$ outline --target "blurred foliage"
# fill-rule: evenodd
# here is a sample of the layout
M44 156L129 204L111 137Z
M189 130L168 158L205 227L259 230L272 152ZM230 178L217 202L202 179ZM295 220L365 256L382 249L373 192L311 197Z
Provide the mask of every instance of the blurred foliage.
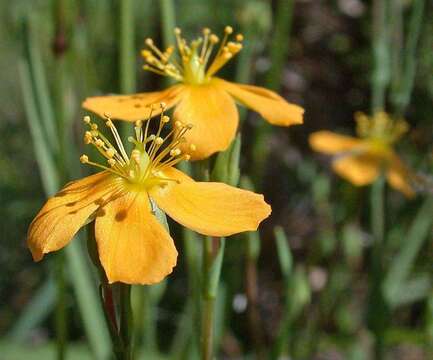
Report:
M433 166L433 48L433 4L427 0L414 21L414 9L419 9L420 1L294 0L293 9L292 25L278 22L281 6L289 6L293 1L229 0L175 0L175 23L193 37L205 25L219 31L228 23L246 35L244 52L223 71L225 77L245 82L278 87L285 98L306 108L305 125L288 129L263 129L257 114L246 114L242 126L241 174L251 176L273 207L272 217L263 225L260 235L237 236L227 241L217 304L219 354L230 359L254 353L258 356L289 354L296 359L372 359L374 338L367 325L370 284L373 235L371 231L368 188L356 188L333 175L326 158L312 154L307 145L308 134L318 128L353 133L355 111L369 111L371 100L371 82L375 67L372 54L372 7L383 2L392 14L387 20L388 39L384 43L389 58L384 59L389 78L386 109L403 113L413 129L399 146L398 152L418 173L431 179ZM35 90L42 122L53 120L62 156L53 159L62 183L79 176L81 171L78 161L81 134L80 103L86 96L121 92L135 84L121 84L120 26L119 15L121 1L89 0L0 1L0 134L0 215L2 219L0 249L0 336L6 337L0 344L0 357L8 360L45 358L54 353L55 326L55 298L36 295L52 293L52 271L56 255L49 256L42 264L33 264L25 245L26 228L44 200L44 187L49 180L42 181L28 123L17 63L25 56L40 56L40 66L44 72ZM426 191L410 202L397 193L385 188L385 233L381 256L384 268L383 291L388 310L383 336L389 359L426 359L433 354L432 219L432 195ZM171 345L174 358L195 359L195 345L186 335L195 333L193 283L188 277L189 269L198 269L193 253L197 247L180 251L179 265L165 287L148 296L142 309L144 359L149 348L167 354ZM141 70L139 53L145 37L152 37L159 42L166 38L160 2L155 0L132 1L134 29L132 71L138 91L162 88L162 80ZM69 339L68 359L85 358L84 332L72 287L68 281L66 303ZM7 340L32 303L40 304L30 310L36 321L25 333L26 347L15 345ZM265 159L259 163L255 146L262 131ZM238 178L235 169L226 169L217 161L221 173ZM32 36L36 49L26 49L26 36ZM282 68L276 74L273 61L278 56ZM181 231L173 226L175 237L180 245ZM418 25L419 39L414 46L412 37ZM50 127L45 127L47 137L55 143ZM408 81L405 68L414 73ZM257 168L264 169L257 182ZM253 186L245 178L242 187ZM188 234L192 243L198 240Z

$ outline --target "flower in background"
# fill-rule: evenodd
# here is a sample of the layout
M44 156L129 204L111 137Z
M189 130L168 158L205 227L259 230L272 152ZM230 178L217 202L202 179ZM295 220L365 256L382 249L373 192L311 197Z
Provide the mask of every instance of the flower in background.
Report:
M304 110L300 107L289 103L276 93L261 87L232 83L216 77L217 72L242 49L243 35L237 34L233 42L228 40L234 30L227 25L224 32L224 37L214 55L216 46L221 40L206 27L203 31L203 36L189 43L182 37L180 29L176 28L175 33L177 40L177 57L175 53L175 47L170 46L164 52L157 48L151 38L145 41L148 49L141 51L146 63L144 69L173 79L178 83L165 90L158 92L140 93L135 95L94 97L84 100L83 107L101 116L108 111L114 119L134 121L146 118L148 114L147 106L156 102L165 102L169 108L175 107L174 116L176 120L191 124L195 127L186 135L187 143L196 145L197 151L192 155L193 159L203 159L218 151L225 150L234 138L238 125L239 117L235 101L261 114L265 120L274 125L287 126L302 123Z
M414 190L410 184L413 176L394 151L393 146L408 130L408 124L403 120L392 120L388 114L379 111L371 118L362 113L355 114L357 125L357 137L346 136L327 131L321 131L311 134L309 138L310 146L316 151L327 154L334 155L332 166L335 172L355 185L360 186L370 184L383 172L392 187L409 197L414 196Z
M80 157L82 163L96 166L103 171L68 184L45 204L31 224L28 233L28 245L35 260L40 261L46 253L61 249L68 244L80 228L90 221L94 221L95 235L99 258L110 283L117 281L132 284L152 284L160 281L171 272L176 263L177 253L173 240L155 216L156 206L181 224L202 234L212 236L226 236L245 231L256 230L260 222L270 215L271 209L261 195L220 183L206 182L196 182L173 166L183 160L189 160L190 156L178 148L184 141L185 135L191 127L176 120L174 129L163 136L162 131L169 118L161 113L159 126L154 134L149 133L149 120L144 126L140 120L135 123L135 136L128 139L135 147L128 155L112 120L106 117L106 125L111 130L116 146L111 143L87 116L85 120L89 127L84 136L85 143L93 145L106 160L106 166L89 160L87 154ZM196 148L190 143L189 150L193 152Z

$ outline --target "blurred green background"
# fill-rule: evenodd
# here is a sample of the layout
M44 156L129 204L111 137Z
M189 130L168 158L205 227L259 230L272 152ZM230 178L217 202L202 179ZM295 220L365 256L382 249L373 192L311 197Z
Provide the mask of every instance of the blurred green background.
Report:
M286 354L288 359L430 359L433 355L432 219L433 199L427 185L414 200L407 200L399 193L384 189L384 236L379 251L379 270L372 265L375 234L370 222L376 194L368 188L357 188L331 174L329 159L312 153L307 142L309 133L323 128L353 134L353 112L370 112L375 101L391 113L404 115L412 129L398 146L399 155L418 173L429 179L433 166L433 2L418 0L277 0L159 0L33 0L1 1L0 6L0 167L0 360L56 358L55 342L61 328L70 343L66 346L67 359L109 359L110 347L98 309L95 278L80 239L60 253L48 256L42 263L34 264L25 245L26 229L48 195L69 180L80 177L86 170L79 165L82 143L81 102L86 96L162 89L164 79L141 71L140 51L147 36L159 43L169 43L174 23L190 38L197 36L204 26L219 32L228 24L245 35L244 49L223 71L224 78L269 87L306 109L305 124L288 129L267 127L256 113L243 113L241 169L273 206L272 217L262 225L260 233L228 239L217 306L217 359L278 358ZM181 231L172 227L180 254L179 265L164 285L135 292L141 358L196 358L191 283Z

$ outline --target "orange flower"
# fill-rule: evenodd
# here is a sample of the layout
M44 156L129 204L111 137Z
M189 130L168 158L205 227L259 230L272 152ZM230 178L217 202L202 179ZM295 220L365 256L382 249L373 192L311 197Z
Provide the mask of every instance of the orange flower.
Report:
M410 184L413 176L394 151L393 145L408 129L407 123L403 120L393 121L385 112L378 112L371 118L361 113L356 114L358 138L341 135L328 131L321 131L311 134L309 139L310 145L315 151L335 155L332 165L335 172L355 185L360 186L370 184L379 176L382 171L386 174L387 180L392 187L409 197L414 196L414 190Z
M202 234L212 236L226 236L245 231L255 231L262 220L269 216L271 209L262 196L249 191L238 189L221 183L209 182L196 182L173 166L180 161L190 158L178 148L190 127L177 121L173 130L163 137L161 131L170 118L161 114L159 127L156 134L149 135L149 120L144 130L140 121L135 123L135 137L128 140L134 144L134 148L128 157L117 130L109 118L105 124L111 129L117 148L99 131L97 125L91 122L89 117L84 118L90 129L85 132L84 140L86 144L92 144L107 160L107 166L89 161L88 155L81 155L80 162L100 167L103 171L68 184L45 204L31 224L28 233L28 245L35 261L40 261L46 253L60 249L68 244L80 228L90 221L94 221L96 242L101 263L110 283L118 281L131 284L152 284L160 281L171 272L176 263L177 253L173 240L154 215L156 205L179 223ZM190 145L190 150L194 152L194 145Z
M218 37L207 28L203 30L203 36L193 41L189 44L182 38L180 29L175 29L179 59L173 59L174 46L167 48L164 52L158 49L150 38L145 42L149 49L141 51L146 63L144 69L174 79L179 83L163 91L121 96L90 97L83 102L84 108L102 116L107 112L115 119L134 121L146 118L148 114L147 105L158 102L165 102L169 108L175 107L174 115L175 119L195 126L186 136L188 142L196 145L197 151L192 155L194 160L205 158L216 152L227 149L234 137L238 126L239 117L235 101L258 112L265 119L273 125L288 126L302 123L304 110L299 106L290 104L277 94L264 88L228 82L214 75L236 54L241 50L243 37L240 33L235 36L235 41L227 41L234 30L227 25L221 44L213 60L209 61L215 46L219 41Z

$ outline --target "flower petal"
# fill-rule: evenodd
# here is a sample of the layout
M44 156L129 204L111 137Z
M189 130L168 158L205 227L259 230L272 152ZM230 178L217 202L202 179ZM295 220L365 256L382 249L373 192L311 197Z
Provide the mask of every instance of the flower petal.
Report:
M389 162L389 166L386 173L387 179L391 187L403 193L406 197L410 198L415 196L415 192L410 183L410 172L407 168L398 157L397 155L393 154Z
M165 90L157 92L141 93L130 95L91 97L86 99L82 104L83 108L103 117L108 113L112 119L116 119L130 121L145 120L149 117L150 111L149 105L161 103L162 102L166 103L167 109L174 106L179 101L179 94L181 89L181 85L175 85ZM152 116L159 114L161 110L159 106L157 106L152 112Z
M170 273L176 264L177 252L172 239L168 233L151 212L148 196L145 192L141 193L130 192L108 203L98 211L95 227L95 234L100 259L110 283L119 281L130 284L151 284L159 282Z
M29 227L27 239L27 243L35 261L39 261L43 258L44 254L61 249L69 243L80 228L98 208L103 200L111 194L114 184L113 177L105 172L102 172L97 174L72 182L67 185L59 192L55 196L50 198L39 212Z
M338 134L328 131L320 131L312 133L309 137L309 142L312 149L318 152L329 154L336 154L342 152L349 151L362 144L362 140L352 137Z
M150 192L151 196L162 210L179 223L202 234L212 236L226 236L245 231L255 231L263 219L267 218L271 212L270 206L265 202L263 196L249 191L243 190L220 183L208 182L196 182L184 176L179 170L172 169L164 172L167 177L181 180L179 184L171 184L164 187L155 187Z
M356 155L344 155L334 160L332 165L335 172L356 186L363 186L372 183L379 175L382 161L380 158L365 154L360 154Z
M303 117L304 109L300 106L288 103L286 100L274 92L261 87L231 83L218 78L212 79L212 83L215 84L224 89L241 103L247 107L257 112L266 120L273 125L288 126L303 123Z
M205 85L186 85L183 87L181 99L175 110L174 115L175 119L181 121L186 124L190 124L194 127L184 135L187 140L187 144L194 144L196 147L196 151L190 154L193 160L206 158L216 152L225 150L231 143L235 135L238 124L238 114L236 106L232 98L223 90L210 84Z

